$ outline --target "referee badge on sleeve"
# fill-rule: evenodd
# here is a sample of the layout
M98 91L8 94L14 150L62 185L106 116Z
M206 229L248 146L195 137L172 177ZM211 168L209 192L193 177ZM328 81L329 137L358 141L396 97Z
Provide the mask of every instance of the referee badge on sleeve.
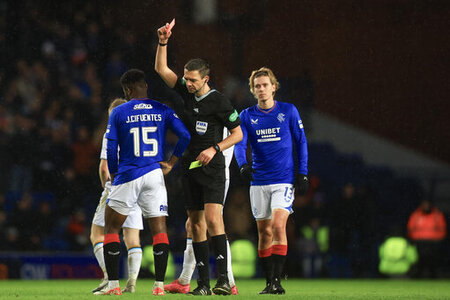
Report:
M207 130L208 124L207 122L199 121L197 121L196 124L196 131L199 135L203 135L205 134Z
M232 122L236 121L236 119L237 119L239 115L235 109L234 111L229 117L229 121Z

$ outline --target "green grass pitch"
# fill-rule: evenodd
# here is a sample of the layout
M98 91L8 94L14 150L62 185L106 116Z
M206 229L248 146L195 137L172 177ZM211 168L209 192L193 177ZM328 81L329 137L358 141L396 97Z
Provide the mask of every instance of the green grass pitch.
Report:
M264 287L264 280L238 280L237 284L239 291L239 296L230 296L234 299L273 299L274 297L284 299L414 299L450 299L450 280L445 280L330 280L326 279L314 280L293 279L283 280L282 284L287 291L285 295L260 295L256 294ZM95 299L96 297L89 292L98 284L100 280L5 280L0 282L0 299L56 299L60 300L67 299ZM135 294L123 294L122 299L147 299L152 298L151 289L154 281L146 279L138 280ZM165 299L184 299L190 296L175 294L166 294ZM202 296L202 298L219 297L224 296ZM125 286L125 280L121 280L121 285Z

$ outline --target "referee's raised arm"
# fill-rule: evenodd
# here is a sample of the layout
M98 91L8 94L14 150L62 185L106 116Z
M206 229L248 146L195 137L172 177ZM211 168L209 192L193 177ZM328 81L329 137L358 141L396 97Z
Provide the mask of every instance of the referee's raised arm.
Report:
M168 67L167 62L167 44L170 37L172 33L168 22L166 25L162 26L157 30L159 41L156 54L155 61L155 70L163 80L170 88L174 87L178 78L176 74Z

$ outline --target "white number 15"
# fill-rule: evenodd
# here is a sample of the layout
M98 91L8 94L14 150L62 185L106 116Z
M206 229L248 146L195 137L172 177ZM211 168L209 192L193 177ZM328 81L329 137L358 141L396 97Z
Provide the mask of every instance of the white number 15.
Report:
M152 138L148 138L148 133L152 133L157 131L157 127L156 126L153 126L149 127L142 127L142 140L144 144L150 145L154 146L152 151L143 151L143 156L145 157L149 157L156 156L158 153L158 142L157 140ZM135 127L131 129L130 128L130 132L133 136L134 150L134 154L136 157L140 157L140 140L139 127Z

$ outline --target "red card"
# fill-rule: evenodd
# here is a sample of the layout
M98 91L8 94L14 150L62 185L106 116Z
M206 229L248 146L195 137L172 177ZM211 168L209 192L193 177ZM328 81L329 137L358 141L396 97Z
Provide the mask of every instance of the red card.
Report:
M173 18L173 19L170 24L169 24L167 29L170 31L175 25L175 18Z

